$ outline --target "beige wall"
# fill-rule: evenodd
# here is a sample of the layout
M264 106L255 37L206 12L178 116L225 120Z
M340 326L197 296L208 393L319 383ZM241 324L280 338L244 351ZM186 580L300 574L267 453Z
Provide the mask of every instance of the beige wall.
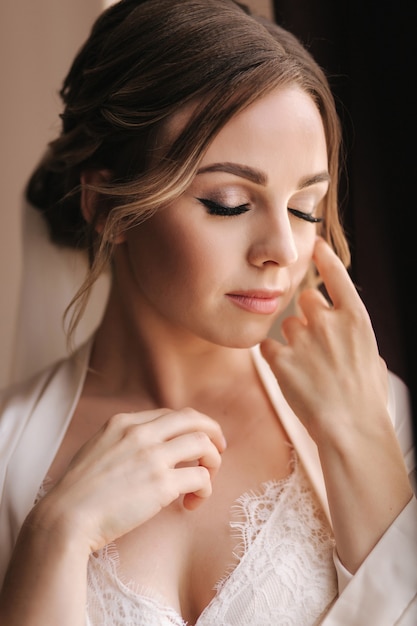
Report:
M11 368L16 329L19 292L22 273L22 211L21 192L28 175L48 140L54 135L59 104L57 90L72 57L89 29L94 18L101 8L101 0L0 0L0 65L1 87L0 112L0 175L1 179L0 232L0 282L1 288L0 311L0 386L11 380Z
M256 12L258 14L273 20L272 0L242 0L244 4L250 7L252 11Z
M57 91L75 52L86 36L96 16L103 6L112 3L104 0L0 0L0 65L1 87L0 112L0 177L1 182L0 229L0 387L25 376L57 356L64 350L64 339L58 311L53 311L52 297L58 290L62 299L73 289L73 284L61 284L60 268L79 261L69 260L65 254L57 255L55 250L49 250L43 233L44 225L37 214L27 212L22 203L22 190L29 174L36 163L47 141L54 137L58 126L57 117L60 107ZM260 14L272 17L270 0L246 0L246 4ZM91 321L87 320L86 330L95 323L95 300L91 305ZM106 286L98 286L97 303ZM22 283L27 297L21 298ZM45 277L48 269L49 286Z

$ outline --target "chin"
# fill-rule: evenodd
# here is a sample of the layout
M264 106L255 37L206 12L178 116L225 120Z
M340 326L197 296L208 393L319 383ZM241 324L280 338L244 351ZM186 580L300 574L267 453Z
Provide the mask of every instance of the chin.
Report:
M229 336L224 338L216 343L225 347L237 349L248 349L257 345L267 338L270 327L261 331L259 329L255 330L246 329L239 333L238 333L236 327Z

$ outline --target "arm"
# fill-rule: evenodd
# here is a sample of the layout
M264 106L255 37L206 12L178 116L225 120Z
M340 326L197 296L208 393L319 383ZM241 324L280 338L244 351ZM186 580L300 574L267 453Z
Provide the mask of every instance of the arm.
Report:
M208 417L190 409L180 411L158 410L116 415L89 441L77 453L63 477L33 509L22 527L8 570L0 597L0 625L15 626L81 626L85 623L87 574L87 564L90 553L99 549L142 524L184 493L183 506L192 510L211 494L211 482L220 464L220 454L226 446L219 425ZM189 462L193 465L180 467L176 465Z
M414 626L417 622L417 498L412 498L361 565L354 576L346 570L335 554L335 560L338 576L340 596L323 623L327 626L347 622L347 615L352 620L347 623L358 624L365 614L368 623L374 623L380 626ZM415 472L415 459L409 393L403 382L391 373L389 377L390 387L389 409L410 479L415 489L416 484L412 477Z
M385 365L379 356L376 341L368 315L342 263L323 240L317 240L314 259L332 301L332 307L317 290L306 290L300 297L301 318L290 317L283 322L282 330L287 343L283 345L268 339L262 344L262 351L276 376L287 401L303 423L317 444L325 480L338 554L345 568L353 574L413 496L401 452L387 409L387 374Z
M57 520L49 517L43 506L38 505L28 516L18 538L11 563L7 572L0 598L0 624L10 626L51 626L59 623L63 626L85 626L87 560L90 553L76 541L74 532L69 528L65 529Z

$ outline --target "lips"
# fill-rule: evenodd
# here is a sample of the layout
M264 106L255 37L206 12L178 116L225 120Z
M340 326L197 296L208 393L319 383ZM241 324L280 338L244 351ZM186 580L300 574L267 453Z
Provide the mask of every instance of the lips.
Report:
M266 315L270 315L276 312L282 292L277 290L252 290L248 291L244 291L229 293L225 295L232 303L240 308L249 312Z

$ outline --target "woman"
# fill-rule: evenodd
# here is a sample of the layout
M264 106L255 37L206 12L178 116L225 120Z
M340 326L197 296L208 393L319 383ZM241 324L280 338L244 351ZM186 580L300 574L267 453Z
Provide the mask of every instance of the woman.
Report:
M70 340L93 282L110 263L113 281L105 313L95 336L68 358L4 395L1 530L4 578L0 617L8 626L105 624L120 625L378 624L411 623L416 614L414 498L408 476L413 468L406 389L381 360L368 316L345 268L350 258L336 208L340 130L332 98L324 75L300 44L284 30L256 19L232 0L123 0L102 14L69 71L61 92L64 104L62 133L51 145L28 185L28 199L46 215L55 242L87 248L91 269L70 308ZM273 322L299 293L297 312L282 323L283 344L266 338ZM332 303L313 285L322 280Z

